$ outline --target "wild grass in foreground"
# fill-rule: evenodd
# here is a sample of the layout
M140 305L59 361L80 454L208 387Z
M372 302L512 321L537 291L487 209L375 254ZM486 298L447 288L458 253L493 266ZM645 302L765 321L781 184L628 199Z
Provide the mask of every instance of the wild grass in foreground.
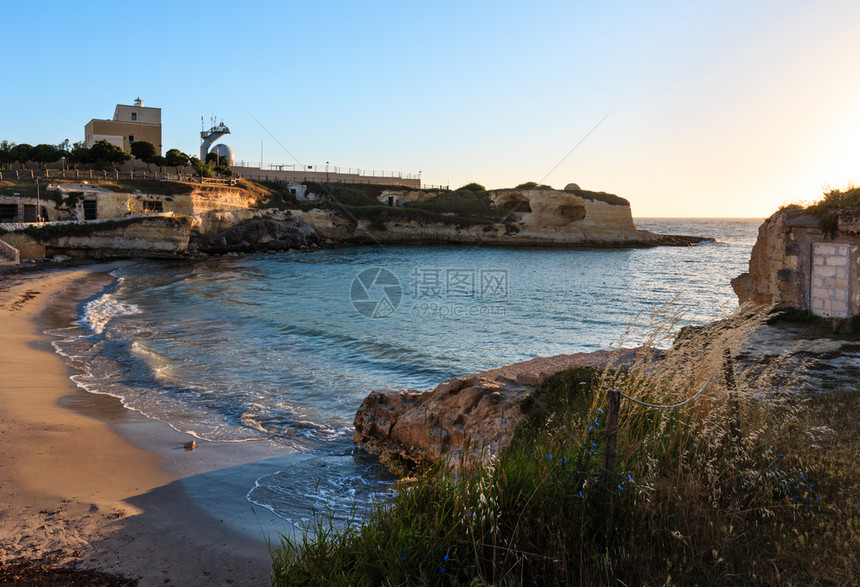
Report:
M365 522L338 529L324 516L317 517L306 538L284 540L274 556L273 584L413 585L488 584L851 584L860 576L860 442L860 389L805 400L773 388L769 375L735 367L740 438L734 441L730 432L735 412L722 370L725 348L736 350L756 320L739 318L719 328L689 333L675 343L660 362L647 361L647 352L631 367L604 370L576 369L549 377L526 405L527 417L510 449L491 467L454 477L439 469L428 471ZM695 394L712 377L702 395L678 409L651 409L622 398L616 466L608 494L601 483L606 394L612 387L649 404L674 404ZM606 542L605 496L613 502L613 539Z

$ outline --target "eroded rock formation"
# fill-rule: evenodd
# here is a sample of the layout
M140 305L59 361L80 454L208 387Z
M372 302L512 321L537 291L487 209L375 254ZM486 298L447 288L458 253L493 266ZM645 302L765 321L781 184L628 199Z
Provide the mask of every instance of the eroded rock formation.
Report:
M192 249L209 254L223 254L229 252L279 251L319 245L319 238L315 230L300 217L288 215L282 218L252 218L220 231L206 233L194 239Z
M844 318L860 313L860 215L849 211L839 213L829 231L822 230L820 218L798 209L787 209L776 212L760 226L749 264L749 271L732 280L732 285L740 303L748 302L768 306L786 306L810 311L821 316Z
M600 366L630 358L632 351L601 351L535 359L453 380L424 392L412 390L376 390L364 400L355 417L354 441L369 452L379 455L380 460L396 473L404 473L417 466L439 462L454 470L487 463L509 445L516 429L523 418L522 402L536 390L542 380L559 371L578 366Z
M561 246L626 246L689 245L709 239L698 237L657 235L634 227L629 201L617 196L580 190L498 190L487 192L495 207L507 214L500 220L490 223L470 223L466 221L437 222L388 218L382 222L350 217L347 212L317 209L299 212L321 236L338 242L357 243L441 243L464 244ZM405 198L413 192L404 192L388 192Z

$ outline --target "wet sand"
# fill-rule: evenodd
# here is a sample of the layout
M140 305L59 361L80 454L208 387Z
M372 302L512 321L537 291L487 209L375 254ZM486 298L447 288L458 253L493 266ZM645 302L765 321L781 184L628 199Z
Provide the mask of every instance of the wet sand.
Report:
M284 455L275 447L203 443L192 453L181 448L191 437L124 408L116 398L85 393L72 384L68 367L52 349L40 321L55 320L74 309L78 301L98 292L111 279L107 274L116 263L24 275L0 275L0 492L0 560L39 559L116 573L139 581L141 585L268 585L271 565L268 539L277 544L277 532L285 530L285 522L265 511L254 511L244 496L258 477L282 467Z

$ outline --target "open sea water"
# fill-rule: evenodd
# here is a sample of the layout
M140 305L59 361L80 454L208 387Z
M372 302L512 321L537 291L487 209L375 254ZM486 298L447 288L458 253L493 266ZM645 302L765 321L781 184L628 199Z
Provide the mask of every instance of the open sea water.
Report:
M653 232L709 236L719 241L695 246L642 249L491 248L468 246L372 246L179 262L142 261L113 272L114 281L97 295L81 303L76 324L52 331L54 348L75 368L74 382L86 391L118 397L126 407L204 441L236 443L254 441L274 442L286 452L307 452L315 457L261 478L248 491L248 499L288 520L319 503L335 508L366 503L391 481L352 447L352 422L357 409L369 391L382 388L427 389L452 378L537 357L637 344L645 334L630 325L647 323L654 311L682 312L683 324L699 324L723 317L738 306L729 280L746 270L760 219L641 219L636 226Z

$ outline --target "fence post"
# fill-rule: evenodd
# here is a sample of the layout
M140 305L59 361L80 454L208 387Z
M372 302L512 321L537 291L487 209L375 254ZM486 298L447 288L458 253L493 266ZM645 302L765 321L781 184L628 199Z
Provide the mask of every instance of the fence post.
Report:
M730 349L725 347L724 352L724 374L726 383L726 387L729 394L730 425L730 440L736 446L739 442L741 437L740 422L740 414L736 383L733 371L733 361Z
M618 415L620 408L620 393L614 389L607 390L605 439L604 446L602 472L603 514L604 529L607 546L611 544L613 537L613 512L612 491L615 481L615 463L617 451L617 433Z

